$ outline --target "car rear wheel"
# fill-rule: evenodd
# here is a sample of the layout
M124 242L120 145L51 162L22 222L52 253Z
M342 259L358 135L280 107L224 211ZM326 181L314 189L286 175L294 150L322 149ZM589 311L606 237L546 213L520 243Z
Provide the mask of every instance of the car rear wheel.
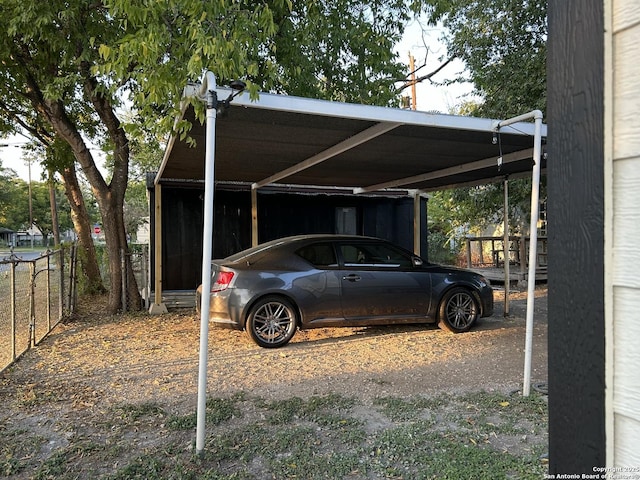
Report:
M281 297L270 296L260 300L252 307L248 315L246 325L246 330L254 342L260 346L266 348L277 348L286 345L291 339L295 333L298 321L296 310L291 302Z
M471 291L463 288L454 288L446 293L440 304L438 315L438 326L443 329L455 333L459 333L468 331L476 321L479 316L479 306L475 297Z

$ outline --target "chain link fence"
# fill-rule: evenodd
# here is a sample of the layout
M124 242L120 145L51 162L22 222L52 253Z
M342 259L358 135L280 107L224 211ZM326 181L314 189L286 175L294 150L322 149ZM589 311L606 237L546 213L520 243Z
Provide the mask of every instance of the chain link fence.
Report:
M64 317L74 312L77 301L78 283L77 264L77 245L71 245L55 251L19 253L12 251L0 255L0 373L29 349L39 344ZM122 297L122 312L141 310L141 306L148 309L150 299L149 282L148 251L146 245L133 245L128 253L121 251L120 260L123 272L126 260L131 260L136 283L140 296L133 298L128 294L129 290L128 279L123 274ZM106 249L97 249L100 267L105 286L109 287L108 262Z
M126 256L129 256L138 291L140 295L140 299L137 298L133 299L128 294L129 290L126 276L123 276L123 311L139 310L143 306L147 311L150 305L149 300L150 296L149 281L149 260L148 256L147 245L137 245L130 245L130 253L121 252L121 262L124 262Z
M65 315L72 313L75 308L75 247L40 253L29 253L17 254L12 251L6 256L0 255L0 334L0 371L4 370L25 352L42 341Z
M135 298L129 295L129 280L126 275L122 275L122 286L121 312L137 311L141 308L149 309L150 303L150 283L148 244L130 244L128 252L120 249L119 260L121 271L125 271L127 259L131 262L133 272L138 292L140 296ZM104 245L97 245L96 249L98 261L103 283L107 289L111 288L109 272L109 259L107 250Z

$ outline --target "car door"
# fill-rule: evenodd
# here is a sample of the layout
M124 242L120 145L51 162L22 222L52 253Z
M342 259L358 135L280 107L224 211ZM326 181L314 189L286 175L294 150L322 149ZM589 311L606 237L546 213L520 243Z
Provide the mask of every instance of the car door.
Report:
M342 308L340 294L342 286L339 266L333 245L329 242L320 242L310 244L298 249L295 253L307 262L311 268L304 272L298 272L292 282L294 298L303 315L303 326L310 326L314 324L331 325L339 326L343 324Z
M411 254L390 244L382 242L352 240L338 243L338 250L342 268L340 273L342 282L341 300L343 316L348 324L403 323L425 320L429 310L431 281L429 272L415 265Z

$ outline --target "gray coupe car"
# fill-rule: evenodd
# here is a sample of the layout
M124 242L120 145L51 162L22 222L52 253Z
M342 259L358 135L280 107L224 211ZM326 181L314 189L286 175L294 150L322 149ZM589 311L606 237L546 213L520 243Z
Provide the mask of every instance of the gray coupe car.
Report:
M471 271L428 263L410 252L378 238L340 235L304 235L278 239L238 253L221 260L213 260L210 299L210 321L220 326L247 331L251 338L261 347L274 348L286 345L298 329L349 326L364 326L437 322L440 327L455 333L468 331L479 318L493 314L493 293L488 281L480 275ZM196 305L200 308L202 291L201 285L197 291Z

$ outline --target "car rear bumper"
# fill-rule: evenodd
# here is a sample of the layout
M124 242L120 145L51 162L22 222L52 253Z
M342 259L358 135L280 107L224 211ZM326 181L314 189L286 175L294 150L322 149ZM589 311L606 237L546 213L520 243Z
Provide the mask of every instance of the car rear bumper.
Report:
M238 319L233 314L238 312L232 306L234 297L231 289L225 291L212 294L210 298L210 322L216 326L221 328L241 330L244 328L244 325L239 323Z
M245 327L229 316L229 295L227 294L221 295L218 293L210 295L209 323L219 328L242 330ZM197 312L200 312L202 298L200 288L196 292L196 308Z

